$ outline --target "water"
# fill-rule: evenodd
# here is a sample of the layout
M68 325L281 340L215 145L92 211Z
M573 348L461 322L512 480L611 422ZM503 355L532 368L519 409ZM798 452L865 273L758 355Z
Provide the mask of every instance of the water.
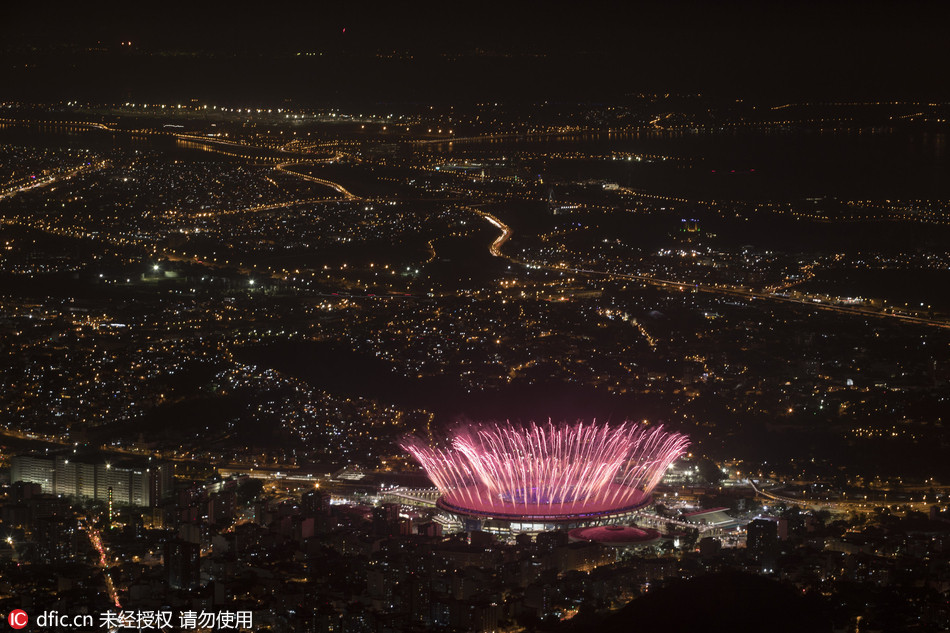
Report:
M793 200L807 197L830 196L846 199L947 199L950 195L950 155L947 151L947 133L919 129L873 128L826 131L790 127L765 130L725 129L712 131L642 132L626 134L610 133L551 137L526 137L431 145L424 151L437 151L455 159L501 160L527 167L556 181L603 179L652 193L710 200ZM543 154L573 153L609 157L605 160L567 159L540 160ZM611 160L610 155L641 155L643 160Z
M215 152L208 151L199 144L190 142L180 142L174 136L162 134L144 134L125 131L115 131L64 124L14 123L0 122L0 145L13 145L38 148L69 149L87 149L100 155L107 156L116 152L141 151L153 151L160 152L172 160L209 161L246 161Z
M946 311L950 310L950 298L945 289L950 286L950 270L922 269L835 269L818 272L814 279L800 285L798 289L806 292L831 293L843 296L873 298L886 298L889 305L901 305L906 304L910 307L920 309L930 307L935 310Z
M855 200L950 200L950 154L947 150L947 133L923 129L869 128L822 131L800 127L762 129L728 129L704 131L650 131L511 138L422 145L421 153L435 152L454 160L503 161L534 177L541 176L548 182L567 182L591 179L605 180L649 193L711 201L785 201L824 196ZM104 153L126 149L155 150L194 160L228 160L227 156L177 144L173 136L143 135L66 125L20 124L0 123L0 143L44 147L85 148ZM558 153L598 158L557 158ZM643 160L625 160L626 155L640 156Z

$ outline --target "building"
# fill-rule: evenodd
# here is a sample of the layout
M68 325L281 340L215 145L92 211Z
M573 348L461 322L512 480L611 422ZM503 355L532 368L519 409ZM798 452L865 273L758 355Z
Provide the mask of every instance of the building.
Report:
M688 523L697 525L722 531L730 530L738 526L738 520L727 513L730 508L722 507L716 507L697 511L684 514L682 518Z
M444 521L464 524L466 531L479 530L494 532L536 532L629 522L637 510L652 503L652 491L662 478L668 466L683 454L689 442L684 435L665 431L661 425L652 427L630 422L614 425L594 423L517 425L510 423L477 424L457 427L449 436L433 444L416 437L406 437L401 445L420 463L441 494L435 505L444 512Z
M25 455L19 455L11 458L11 483L22 482L40 484L42 492L52 493L54 488L55 464L53 460L48 458Z
M747 525L747 546L749 550L757 554L770 553L777 549L779 542L787 539L787 521L781 518L767 517L758 517Z
M607 547L617 547L638 548L657 544L663 539L658 530L647 528L643 529L633 526L607 525L573 529L568 534L570 541L575 542L586 542L595 543Z
M201 549L199 544L180 539L174 539L165 543L163 554L166 582L170 588L175 589L191 590L200 587L200 553Z
M310 516L329 515L331 510L331 496L323 490L315 489L304 493L301 499L301 506L305 516Z
M173 483L173 465L162 463L139 463L124 461L113 463L96 454L91 454L80 456L60 454L53 456L18 455L11 458L11 481L39 484L43 493L47 493L106 502L110 500L110 488L113 503L120 505L153 506L171 491Z

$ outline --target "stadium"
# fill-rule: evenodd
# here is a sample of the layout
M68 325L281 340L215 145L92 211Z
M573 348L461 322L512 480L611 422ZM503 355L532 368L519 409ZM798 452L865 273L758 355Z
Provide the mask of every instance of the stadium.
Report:
M621 523L652 502L651 492L663 476L668 466L685 452L689 440L684 435L665 431L662 426L651 427L627 422L617 425L592 423L556 424L549 422L545 424L491 423L456 427L448 436L432 445L415 436L406 437L400 445L420 464L440 492L436 506L467 526L490 531L530 532Z

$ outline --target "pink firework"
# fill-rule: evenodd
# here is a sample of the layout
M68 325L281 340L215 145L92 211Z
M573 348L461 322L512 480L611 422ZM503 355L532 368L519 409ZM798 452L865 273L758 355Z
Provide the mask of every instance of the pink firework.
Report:
M415 457L441 492L440 506L471 515L505 517L531 517L562 520L577 516L601 515L631 510L649 503L650 494L670 464L684 453L689 442L685 435L663 431L662 426L651 427L627 422L614 426L596 423L554 424L550 421L546 424L515 425L509 422L457 427L442 446L431 446L419 438L410 435L400 445Z

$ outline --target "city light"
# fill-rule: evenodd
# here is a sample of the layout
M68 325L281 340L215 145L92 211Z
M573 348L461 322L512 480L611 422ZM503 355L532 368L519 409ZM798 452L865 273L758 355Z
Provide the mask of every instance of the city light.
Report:
M897 4L886 9L856 4L832 7L677 3L542 10L535 6L351 7L341 2L243 12L214 6L33 9L5 12L0 117L0 588L12 628L91 630L96 615L103 630L422 631L488 633L688 626L726 631L756 604L776 615L766 625L785 632L949 629L950 461L946 459L950 392L950 129L948 8Z

